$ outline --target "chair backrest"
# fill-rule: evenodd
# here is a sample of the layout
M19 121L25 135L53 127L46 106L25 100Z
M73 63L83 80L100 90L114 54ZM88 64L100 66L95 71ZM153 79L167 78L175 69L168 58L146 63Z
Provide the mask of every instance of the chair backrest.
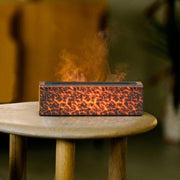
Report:
M101 81L105 80L107 70L106 47L106 43L101 33L104 33L106 24L105 19L109 9L108 5L104 1L96 2L65 1L47 2L37 2L27 2L21 3L21 8L16 15L18 19L14 19L14 23L18 23L16 29L19 29L19 33L16 33L10 51L7 56L3 58L2 55L0 55L4 61L0 69L4 69L6 62L10 66L18 67L18 75L17 77L14 69L11 79L18 79L13 81L11 87L5 89L11 89L16 88L11 93L12 97L7 100L10 101L15 97L12 96L21 97L20 101L27 101L38 100L38 87L39 81L56 81L61 80L65 81L72 80L77 81L79 78L73 77L69 80L67 76L75 72L77 67L81 69L74 76L81 75L83 69L85 76L85 80L90 81L94 81L98 80ZM9 57L12 51L14 55L11 59ZM4 48L0 46L0 52L4 51ZM19 87L15 88L14 84L18 83ZM6 80L2 80L2 84L6 83ZM70 73L65 77L66 72ZM84 79L80 76L80 81ZM15 59L17 58L21 59L18 61ZM13 16L13 9L11 13ZM68 61L67 58L71 58ZM8 61L14 61L11 63Z

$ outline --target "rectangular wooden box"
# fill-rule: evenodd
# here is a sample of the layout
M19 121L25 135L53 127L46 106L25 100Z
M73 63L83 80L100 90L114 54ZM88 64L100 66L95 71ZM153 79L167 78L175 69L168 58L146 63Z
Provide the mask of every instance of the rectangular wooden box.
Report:
M40 82L39 86L40 90L39 105L39 115L63 115L61 116L69 115L101 115L99 116L108 115L116 115L114 116L123 115L143 115L143 84L140 82Z

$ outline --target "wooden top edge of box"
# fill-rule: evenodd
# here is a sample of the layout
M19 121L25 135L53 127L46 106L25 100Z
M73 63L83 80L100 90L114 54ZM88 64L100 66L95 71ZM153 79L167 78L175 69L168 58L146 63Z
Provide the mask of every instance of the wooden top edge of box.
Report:
M39 86L42 87L70 87L70 86L73 87L100 87L98 86L105 87L141 87L142 89L143 85L142 82L138 81L129 81L125 82L127 81L117 82L51 82L41 81L40 83L39 81Z

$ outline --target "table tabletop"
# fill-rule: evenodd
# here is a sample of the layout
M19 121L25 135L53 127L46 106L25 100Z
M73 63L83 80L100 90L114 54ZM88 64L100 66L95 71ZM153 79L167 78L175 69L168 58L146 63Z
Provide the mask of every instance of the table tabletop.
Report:
M145 132L150 130L156 126L157 122L156 118L152 115L148 113L144 112L143 116L39 116L39 102L25 102L21 103L0 104L0 132L2 132L19 135L31 137L51 138L68 139L76 139L99 138L107 138L127 136L131 135Z

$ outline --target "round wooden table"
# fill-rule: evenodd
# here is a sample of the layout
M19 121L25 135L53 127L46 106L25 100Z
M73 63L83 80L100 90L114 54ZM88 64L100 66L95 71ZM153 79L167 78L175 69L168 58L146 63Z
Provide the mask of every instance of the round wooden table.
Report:
M74 173L75 161L75 139L104 138L111 138L109 161L109 180L126 180L126 152L127 136L145 132L150 130L156 126L157 122L156 118L152 114L145 113L141 116L39 116L38 106L38 102L28 102L24 103L16 103L0 105L0 132L9 133L10 135L10 180L26 180L26 137L55 138L56 140L56 180L73 180L75 177Z

